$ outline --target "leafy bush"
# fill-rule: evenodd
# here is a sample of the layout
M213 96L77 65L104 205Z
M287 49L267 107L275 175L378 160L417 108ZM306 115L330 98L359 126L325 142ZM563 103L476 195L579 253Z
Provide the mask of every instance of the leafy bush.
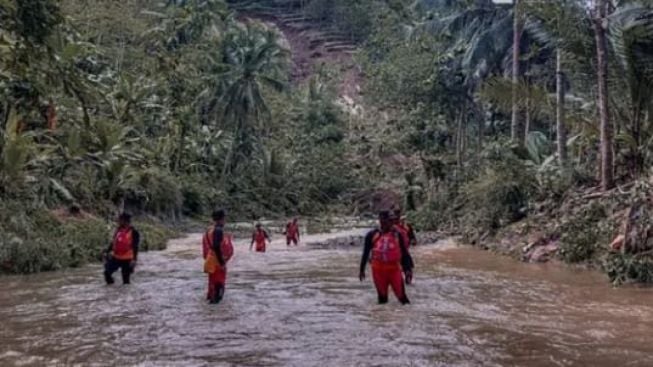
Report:
M584 207L561 225L559 230L561 234L559 255L562 260L569 263L579 263L589 261L596 257L601 248L601 244L612 238L613 227L606 221L607 215L605 206L598 202L594 202L588 206Z
M485 170L476 178L465 184L461 190L464 196L463 217L463 224L468 234L480 234L487 231L492 231L523 218L527 213L530 197L533 193L535 184L530 166L503 145L492 145L484 152Z
M139 209L155 214L173 214L177 212L181 209L183 202L183 197L180 185L177 179L169 172L165 170L157 168L149 168L133 173L128 181L127 190L127 199Z
M61 242L69 254L68 261L65 267L78 267L92 261L100 260L102 251L106 248L110 239L110 229L107 223L94 218L77 221L71 221L66 223L62 226L63 236Z
M567 172L560 168L555 162L555 156L551 156L542 163L538 168L536 174L538 199L543 200L550 199L556 202L560 201L568 190L572 187L573 178L574 172Z
M150 222L135 222L134 227L140 232L141 238L140 250L145 251L162 250L166 248L168 241L176 236L177 232L161 225Z
M0 211L0 231L4 234L0 239L0 272L15 273L31 273L35 272L57 270L70 267L77 267L100 258L101 251L107 245L110 238L109 228L105 222L94 218L73 220L62 223L46 210L35 208L18 208L16 203L7 203L7 210Z
M59 219L48 210L37 206L29 207L18 201L1 201L0 220L0 273L33 273L81 266L90 262L100 261L102 252L110 242L113 225L97 218L91 217ZM140 222L135 224L142 236L142 251L165 249L168 240L177 234L173 231L157 224Z
M206 184L212 179L199 176L190 176L185 178L181 185L182 203L182 211L184 215L191 216L195 216L209 214L210 212L216 204L221 201L221 193L217 190L213 184Z
M631 281L643 283L653 283L653 258L650 254L645 256L617 253L612 253L604 258L602 265L602 269L608 276L611 282L615 285L619 285Z
M418 208L414 213L410 213L410 219L417 229L422 230L435 230L448 228L457 221L456 214L454 210L456 208L451 204L456 202L455 194L452 191L446 190L438 193L423 205Z

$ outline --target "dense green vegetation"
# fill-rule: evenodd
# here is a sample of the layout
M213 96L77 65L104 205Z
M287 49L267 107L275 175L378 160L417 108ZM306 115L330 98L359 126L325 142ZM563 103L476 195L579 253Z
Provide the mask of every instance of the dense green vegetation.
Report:
M516 6L498 6L489 1L417 1L409 21L398 16L384 18L368 42L366 57L369 99L391 114L401 128L396 137L396 150L421 157L422 175L408 184L417 187L426 204L419 209L417 218L426 226L452 229L473 242L489 245L511 232L514 245L504 251L525 248L531 231L542 231L535 244L555 244L562 261L602 265L614 281L648 279L640 268L653 268L647 252L651 249L647 235L635 238L622 227L645 229L624 213L649 206L650 190L632 191L649 180L650 142L653 125L653 100L650 93L653 82L653 8L648 1L520 1ZM608 246L617 233L625 236L625 245L610 253ZM639 270L624 271L625 264L635 264ZM621 261L629 256L637 256L637 261Z
M292 87L289 81L289 53L278 31L256 22L238 22L222 0L112 2L77 0L0 1L0 196L3 236L3 270L16 271L46 270L73 265L97 256L97 249L108 241L106 223L120 210L172 220L206 214L217 205L226 206L234 219L302 212L308 214L323 211L356 184L344 158L344 117L334 104L335 95L327 83L316 76L313 87ZM61 247L82 246L86 253L62 259L45 255L23 263L17 260L48 246L53 237ZM83 225L57 224L52 209L77 205L94 217ZM156 236L151 247L158 247L162 236ZM88 232L96 232L95 236L82 240ZM53 254L62 252L52 247Z
M531 233L540 233L535 244L555 245L557 256L567 262L601 266L615 282L652 279L648 223L640 219L651 210L649 181L653 135L653 6L647 1L592 0L516 1L516 6L496 5L490 0L358 0L193 0L175 1L135 0L119 2L92 0L0 0L0 199L9 214L15 211L36 223L32 210L47 216L52 209L76 203L102 221L122 209L166 219L204 215L215 205L225 205L236 218L354 211L375 192L398 192L414 221L423 229L440 229L462 234L468 241L488 246L512 235L510 253L531 247ZM339 101L341 70L329 65L315 68L308 80L291 80L292 61L286 38L274 27L246 19L255 14L271 17L292 14L328 35L345 36L360 47L355 59L362 71L361 96L355 96L365 113L351 114ZM2 224L14 238L24 240L26 235L5 214ZM610 250L609 245L618 234L624 238Z

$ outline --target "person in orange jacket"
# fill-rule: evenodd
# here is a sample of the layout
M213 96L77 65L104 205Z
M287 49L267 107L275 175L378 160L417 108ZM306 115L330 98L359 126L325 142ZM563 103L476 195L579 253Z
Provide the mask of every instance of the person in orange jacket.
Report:
M287 246L289 246L293 243L296 247L298 245L300 238L300 234L298 220L299 219L295 218L293 220L287 223L285 231Z
M402 213L400 208L395 208L393 212L395 223L396 228L404 235L406 240L407 248L413 247L417 245L417 239L416 234L413 227L406 220L402 218Z
M394 229L400 233L408 251L410 252L410 247L416 245L417 241L415 233L412 226L402 219L401 214L401 208L395 208L392 214ZM413 273L411 272L405 274L405 279L407 284L412 284L413 280Z
M259 223L257 223L256 228L252 236L252 240L250 246L250 252L256 244L256 252L266 252L266 245L270 238L266 230L261 227L263 226Z
M217 304L222 300L226 287L227 267L227 263L233 255L233 249L232 238L230 234L224 232L224 227L226 218L226 214L224 210L217 210L212 213L213 225L207 229L203 237L202 243L203 249L203 257L205 260L204 270L208 275L208 283L207 300L211 303Z
M405 244L401 234L393 227L394 219L389 211L382 211L379 215L380 228L372 230L366 235L364 249L361 260L359 277L362 282L365 278L365 270L368 260L371 264L372 272L372 277L377 291L379 304L384 304L388 302L388 292L391 287L397 299L403 304L410 303L406 293L402 271L408 276L412 276L413 262Z
M113 235L113 239L109 246L104 253L105 257L104 276L105 280L108 285L114 284L113 274L119 269L121 270L123 284L130 284L130 276L134 271L137 263L140 240L140 234L131 224L131 215L127 213L121 213L117 219L118 227Z

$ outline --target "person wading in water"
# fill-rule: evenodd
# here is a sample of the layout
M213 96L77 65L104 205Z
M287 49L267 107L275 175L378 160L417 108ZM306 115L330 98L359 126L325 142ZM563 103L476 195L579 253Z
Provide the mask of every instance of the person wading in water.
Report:
M105 265L104 276L105 280L108 285L114 284L113 274L119 269L121 270L123 284L130 284L130 275L134 272L137 262L140 239L140 234L131 224L131 215L127 213L121 213L118 218L118 228L114 234L112 242L104 253L105 257Z
M395 208L393 211L393 228L401 234L404 244L406 244L407 251L410 252L410 248L417 244L417 239L414 231L412 226L402 219L401 214L401 209ZM405 274L405 279L407 284L412 284L413 280L413 274L414 273L410 272Z
M417 246L417 239L416 234L412 225L407 222L402 216L402 212L400 208L395 208L393 214L395 221L395 226L405 237L407 241L406 244L409 249L412 247Z
M296 247L297 246L299 242L300 236L298 220L299 219L295 218L293 220L287 223L285 231L287 246L289 246L293 243Z
M250 252L256 244L255 252L266 252L266 245L270 238L267 232L263 229L261 224L257 222L256 228L252 235L252 240L250 246Z
M227 263L233 255L234 250L231 235L224 232L224 228L226 215L224 210L216 210L212 215L213 225L207 229L202 239L204 264L204 272L208 274L208 283L207 300L211 303L217 304L222 300L226 287L227 267Z
M408 276L412 277L413 262L408 251L401 234L393 228L394 219L389 211L382 211L379 215L380 228L370 231L365 238L365 244L363 254L361 260L359 277L362 282L365 278L365 269L368 261L370 261L372 270L372 277L377 291L379 304L384 304L388 302L388 296L390 287L399 301L403 304L411 303L406 294L402 270Z

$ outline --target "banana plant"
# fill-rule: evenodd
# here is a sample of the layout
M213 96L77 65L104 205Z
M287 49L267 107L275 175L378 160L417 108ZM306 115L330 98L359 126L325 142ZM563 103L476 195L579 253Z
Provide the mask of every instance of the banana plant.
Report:
M624 114L624 119L630 122L618 136L620 141L630 148L632 158L639 173L643 168L641 145L650 138L650 130L653 126L653 117L649 115L648 120L644 121L646 114L653 109L653 102L650 98L653 92L653 8L638 1L618 8L610 17L609 39L618 62L620 75L615 82L625 83L628 99L626 103L613 104L617 106L624 105L628 106L628 110L616 109Z

